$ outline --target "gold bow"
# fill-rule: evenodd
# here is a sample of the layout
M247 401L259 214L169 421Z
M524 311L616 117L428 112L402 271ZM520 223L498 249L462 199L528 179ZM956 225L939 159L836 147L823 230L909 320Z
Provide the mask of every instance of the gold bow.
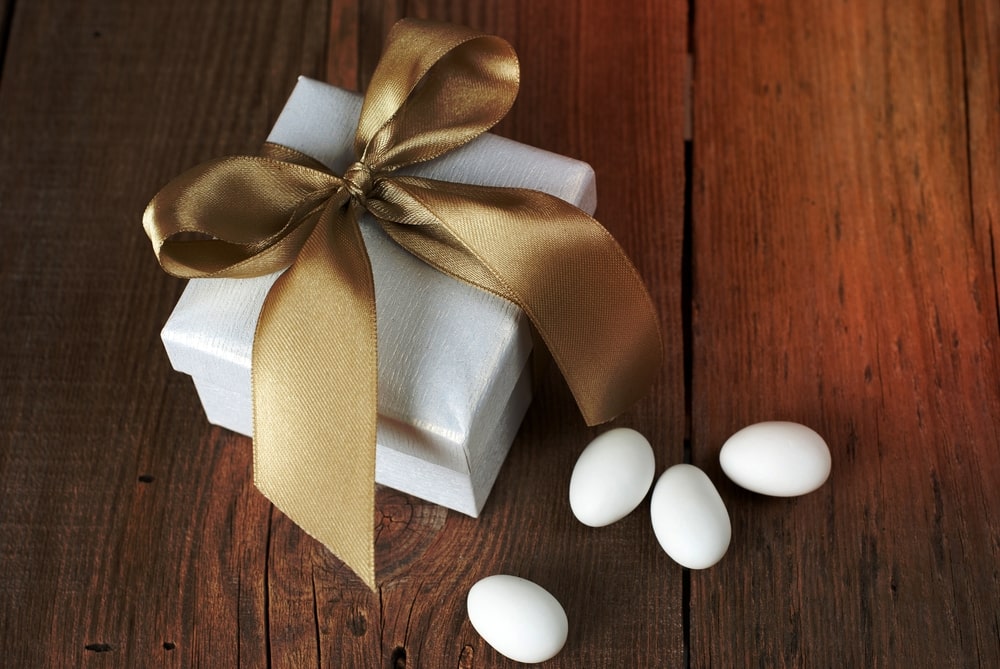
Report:
M269 146L266 156L239 156L214 160L187 171L164 187L148 205L142 222L164 271L181 278L257 276L288 268L271 288L260 314L253 347L254 474L257 487L286 515L333 551L373 589L375 585L373 522L377 392L376 325L372 273L357 220L370 212L393 240L442 272L514 302L527 314L564 376L588 425L612 420L645 392L660 368L661 342L655 309L637 272L608 232L585 213L555 197L532 190L483 187L392 174L397 168L432 159L464 144L489 129L507 113L517 93L519 73L516 55L505 40L451 25L404 20L394 26L365 98L354 144L357 161L341 177L285 147Z

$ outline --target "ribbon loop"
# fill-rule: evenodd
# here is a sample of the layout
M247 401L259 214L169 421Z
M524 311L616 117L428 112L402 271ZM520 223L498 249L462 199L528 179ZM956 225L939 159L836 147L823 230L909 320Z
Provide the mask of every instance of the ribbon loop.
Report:
M588 424L611 420L639 397L658 374L662 346L655 309L638 273L607 231L585 213L558 199L536 191L480 187L392 174L397 168L432 159L477 137L506 114L518 91L518 63L507 42L460 27L407 20L394 25L364 101L355 139L356 160L341 177L331 174L314 160L286 147L266 145L261 157L241 156L212 161L183 173L152 198L142 221L163 269L179 277L248 277L290 268L273 284L259 316L253 349L254 482L280 510L337 554L369 587L375 587L373 522L377 387L377 357L374 282L357 219L367 210L398 243L443 272L514 302L524 310L556 360Z
M381 94L365 96L354 146L359 158L379 171L391 171L408 165L433 159L470 141L491 128L506 115L516 98L519 82L518 61L512 47L501 38L481 34L464 27L407 19L395 23L389 34L385 51L374 72L368 91L378 90Z
M168 273L181 278L212 277L242 278L267 274L285 268L292 262L308 236L321 206L338 185L338 179L326 173L286 162L251 156L240 156L210 161L184 172L160 191L144 212L143 224L162 266Z

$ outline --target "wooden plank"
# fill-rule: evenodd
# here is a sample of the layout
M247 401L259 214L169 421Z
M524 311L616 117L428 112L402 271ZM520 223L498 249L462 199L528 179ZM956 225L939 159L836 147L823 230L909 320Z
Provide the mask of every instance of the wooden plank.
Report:
M25 2L19 3L0 88L0 212L5 238L0 251L0 469L0 559L5 577L0 588L0 633L6 666L263 666L267 661L268 532L271 509L251 484L249 442L207 426L190 382L170 369L157 335L183 284L160 272L140 227L141 211L155 191L183 168L215 155L256 150L299 73L319 75L325 63L326 2L176 2Z
M361 55L359 33L361 6L357 0L329 0L329 24L327 36L327 57L325 75L325 82L345 89L355 91L359 90L359 59Z
M595 532L575 522L567 506L567 481L578 452L599 429L585 429L563 383L551 372L544 380L482 517L474 520L380 489L376 521L383 529L377 548L381 586L376 597L367 594L354 579L318 555L296 562L272 558L271 586L295 593L280 614L290 628L313 608L325 612L316 633L324 666L514 666L487 646L470 627L465 610L465 594L476 580L492 573L514 573L534 580L555 593L570 614L570 639L564 651L546 666L634 666L678 664L683 661L681 570L672 565L652 538L646 509L613 526ZM515 139L586 160L594 166L604 201L598 216L630 253L649 282L661 312L667 343L667 363L655 392L620 422L648 434L655 446L661 467L683 458L684 400L680 297L680 261L683 209L682 83L686 22L684 4L620 6L601 1L578 8L558 3L497 3L473 8L460 3L362 4L358 77L363 87L369 79L389 27L403 15L465 23L505 37L515 46L522 64L522 85L518 105L498 131ZM273 659L292 665L309 634L301 629L280 643L272 636ZM297 530L275 520L275 534ZM279 612L272 597L272 630Z
M0 147L20 160L0 164L0 200L8 237L0 248L2 291L0 346L0 473L4 482L0 512L0 555L7 578L0 590L0 623L6 662L14 666L263 666L506 665L472 632L464 613L464 595L475 580L496 570L512 571L544 583L566 604L572 619L570 645L552 666L669 663L682 660L680 574L658 549L643 512L597 533L573 521L566 502L566 483L577 452L597 431L584 428L565 388L553 371L541 382L538 398L483 519L470 520L383 489L378 494L380 593L370 594L328 554L269 505L251 486L249 441L206 425L189 381L171 371L156 336L182 286L159 272L138 223L147 198L182 168L217 155L255 150L299 72L349 85L366 56L373 45L360 37L389 27L389 9L372 23L351 3L147 3L143 5L38 2L18 6L16 39L11 41L0 89ZM437 18L467 19L506 35L535 66L524 71L524 103L502 130L515 138L584 158L594 164L603 191L643 195L610 199L601 217L635 259L660 305L669 347L667 365L653 395L622 421L650 435L663 465L680 457L683 434L679 298L681 193L680 86L684 28L683 6L635 7L621 14L609 3L572 10L573 31L562 37L563 7L526 4L512 10L498 4L480 13L432 6L413 10ZM628 54L592 71L593 61L610 49ZM594 102L608 95L630 102L611 109ZM647 92L639 83L649 79L668 83Z
M995 2L981 1L962 2L963 21L964 73L967 82L965 104L968 121L968 145L972 215L978 250L989 255L981 261L992 267L995 290L1000 290L1000 277L997 273L997 248L1000 235L1000 161L1000 9ZM980 299L988 300L988 289ZM1000 319L1000 304L996 309Z
M979 62L997 42L995 10L986 3L758 3L730 0L696 15L693 216L694 286L693 457L718 483L734 522L732 550L716 568L691 574L691 653L694 666L1000 666L996 603L1000 598L996 569L1000 479L997 320L990 245L996 182L987 183L990 158L975 152L971 190L967 134L996 136L987 115L996 113L996 63ZM716 453L727 436L745 424L768 419L797 420L817 429L831 445L835 470L825 488L798 500L769 499L739 490L720 473ZM986 43L966 36L972 50L963 58L962 6L966 6L966 30L980 26L976 11L991 14ZM965 79L972 81L967 109Z

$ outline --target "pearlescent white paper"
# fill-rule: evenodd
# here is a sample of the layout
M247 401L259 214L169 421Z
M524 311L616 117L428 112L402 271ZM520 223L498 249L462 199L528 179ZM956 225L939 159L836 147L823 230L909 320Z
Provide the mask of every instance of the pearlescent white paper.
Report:
M375 280L379 366L378 442L376 456L376 482L474 516L480 512L531 399L527 362L531 347L529 323L520 310L509 302L444 275L408 253L385 235L374 220L366 216L361 225ZM251 279L191 279L161 335L174 369L191 375L210 422L249 436L253 432L250 372L253 335L265 295L279 274ZM553 194L592 214L597 204L593 172L587 164L491 135L484 135L462 148L433 161L409 168L407 172L441 180L488 185L532 188ZM341 173L353 161L352 142L361 106L361 96L301 77L267 140L302 151Z

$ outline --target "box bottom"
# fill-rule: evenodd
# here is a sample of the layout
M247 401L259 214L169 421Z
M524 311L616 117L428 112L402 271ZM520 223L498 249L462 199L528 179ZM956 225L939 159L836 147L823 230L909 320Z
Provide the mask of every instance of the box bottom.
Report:
M401 421L378 416L375 482L477 518L490 492L531 400L530 363L523 368L513 391L495 424L468 438L464 444L449 442L443 446L442 439ZM253 436L252 402L249 397L198 378L192 377L209 422L247 436ZM386 444L406 444L405 452Z

